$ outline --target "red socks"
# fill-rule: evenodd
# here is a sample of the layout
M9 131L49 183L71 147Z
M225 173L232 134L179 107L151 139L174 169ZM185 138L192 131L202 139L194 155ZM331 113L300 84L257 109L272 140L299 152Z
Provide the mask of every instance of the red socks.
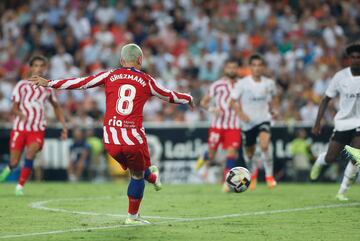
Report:
M138 212L140 205L142 199L135 199L131 197L128 197L129 201L128 213L132 215L136 215Z
M20 175L19 181L18 183L22 186L26 185L25 184L32 172L32 168L30 168L23 166L25 167L22 167Z
M153 173L149 174L146 178L146 182L147 181L150 183L154 184L157 178L157 176Z

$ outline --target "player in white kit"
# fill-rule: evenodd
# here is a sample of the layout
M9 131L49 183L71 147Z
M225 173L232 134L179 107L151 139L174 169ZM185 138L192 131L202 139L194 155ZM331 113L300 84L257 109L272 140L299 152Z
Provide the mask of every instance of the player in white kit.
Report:
M334 163L341 152L344 148L348 151L350 151L354 148L360 148L360 64L360 42L356 42L346 47L346 53L350 60L350 67L345 68L337 72L332 79L325 93L325 97L322 99L315 124L312 130L313 134L317 135L320 134L321 128L321 121L329 102L334 97L339 96L339 109L334 119L334 131L329 143L327 152L319 155L311 170L310 179L315 180L319 177L322 167L327 164ZM358 169L353 163L349 162L345 170L343 182L337 195L338 200L347 200L345 194L352 180L356 175Z
M259 164L253 160L256 147L257 138L259 137L259 143L261 151L261 159L264 165L266 180L268 187L272 188L276 186L276 182L273 176L273 161L270 151L269 153L270 133L270 124L272 117L277 114L276 107L276 86L274 80L271 79L264 76L265 66L265 62L262 56L258 54L255 54L250 57L249 62L251 70L251 74L237 82L231 94L232 102L232 106L235 106L239 113L243 112L246 117L246 122L242 117L242 130L245 135L245 142L246 152L252 169L251 184L250 189L252 190L256 187Z

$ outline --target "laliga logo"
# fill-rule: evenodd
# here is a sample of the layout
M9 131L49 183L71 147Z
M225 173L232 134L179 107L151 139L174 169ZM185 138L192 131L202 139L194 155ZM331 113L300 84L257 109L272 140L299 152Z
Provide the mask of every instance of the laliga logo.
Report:
M108 125L111 126L118 127L122 127L122 121L120 120L116 120L116 116L112 116L114 117L108 121Z

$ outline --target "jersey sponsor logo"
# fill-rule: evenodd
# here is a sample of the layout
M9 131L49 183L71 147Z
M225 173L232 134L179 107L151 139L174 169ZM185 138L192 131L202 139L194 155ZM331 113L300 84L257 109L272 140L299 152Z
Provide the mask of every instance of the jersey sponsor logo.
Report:
M112 117L114 118L109 119L108 124L110 126L118 127L122 127L123 125L122 121L120 120L115 119L118 117L114 116Z
M347 98L360 98L360 93L346 93L345 96Z
M114 76L110 77L110 81L113 82L119 79L129 79L137 82L143 86L144 87L146 86L146 82L140 77L135 75L127 74L120 74L116 75L112 75Z

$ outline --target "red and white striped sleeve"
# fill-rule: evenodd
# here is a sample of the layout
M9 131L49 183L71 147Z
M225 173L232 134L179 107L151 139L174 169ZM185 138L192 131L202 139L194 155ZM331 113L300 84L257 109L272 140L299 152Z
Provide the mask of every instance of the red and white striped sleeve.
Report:
M188 104L193 98L191 95L174 91L169 90L163 87L157 83L155 79L148 75L149 79L149 84L151 92L151 94L161 99L170 103L183 104Z
M22 85L23 85L25 84L21 81L17 83L14 88L12 93L12 97L11 98L13 102L20 102L21 97L20 94L20 89Z
M48 87L51 87L57 89L85 89L94 87L102 85L105 83L105 79L112 73L112 70L108 71L104 71L91 76L76 78L61 79L57 80L49 81Z

